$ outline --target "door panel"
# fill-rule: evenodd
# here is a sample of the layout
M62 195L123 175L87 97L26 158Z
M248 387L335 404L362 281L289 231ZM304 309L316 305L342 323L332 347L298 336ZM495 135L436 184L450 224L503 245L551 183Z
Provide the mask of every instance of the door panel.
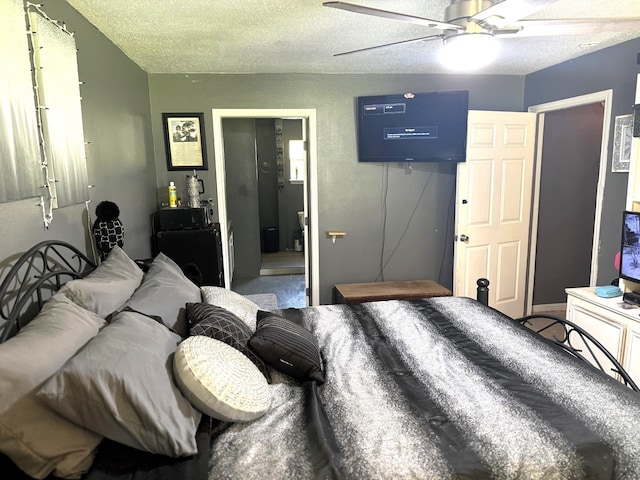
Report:
M475 180L469 187L470 197L486 199L486 202L473 202L468 205L468 220L469 224L477 227L490 225L492 209L491 210L492 200L491 180L493 176L493 163L491 159L481 159L479 158L469 165L470 173L470 177Z
M475 295L476 282L478 278L486 277L486 273L489 269L491 252L487 245L482 245L475 247L469 247L465 249L465 257L463 261L469 267L464 270L465 274L464 285L470 287L463 295L475 298L476 294ZM454 293L454 295L458 295L458 293Z
M520 270L519 266L520 250L520 242L507 242L497 245L497 269L498 273L497 277L496 294L496 303L499 304L507 302L511 302L517 300L518 284L520 280L517 275Z
M516 159L512 160L505 160L503 164L503 174L502 179L500 219L502 224L512 222L520 223L523 219L523 209L524 175L526 171L526 166L523 159Z
M490 280L489 302L491 306L512 317L523 316L525 306L526 258L528 247L535 138L535 114L519 112L492 112L470 111L469 118L467 161L458 165L458 176L456 202L456 241L454 249L454 295L476 297L477 279L483 277Z

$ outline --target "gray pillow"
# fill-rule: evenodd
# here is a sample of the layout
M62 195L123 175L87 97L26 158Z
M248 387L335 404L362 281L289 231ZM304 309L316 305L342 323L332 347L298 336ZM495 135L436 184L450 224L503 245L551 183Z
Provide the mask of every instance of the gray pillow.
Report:
M180 341L180 337L152 319L134 312L122 312L46 383L37 395L48 406L70 420L115 441L144 451L176 457L192 455L197 452L195 436L201 415L180 392L173 379L172 366L172 357Z
M34 394L37 388L59 369L105 325L105 321L97 315L78 306L65 296L57 294L46 302L39 314L13 337L0 345L0 450L25 472L35 478L45 478L51 473L62 478L76 478L88 470L93 461L95 450L103 437L71 422L40 403Z
M108 258L103 262L90 274L86 278L69 281L59 291L78 305L105 318L120 308L139 286L143 278L143 272L134 261L130 259L122 249L116 246L110 253Z
M184 275L179 266L165 254L159 253L154 260L149 270L145 275L141 285L126 303L126 307L150 316L160 317L165 325L176 332L184 339L189 335L185 309L186 303L201 302L201 296L200 289Z

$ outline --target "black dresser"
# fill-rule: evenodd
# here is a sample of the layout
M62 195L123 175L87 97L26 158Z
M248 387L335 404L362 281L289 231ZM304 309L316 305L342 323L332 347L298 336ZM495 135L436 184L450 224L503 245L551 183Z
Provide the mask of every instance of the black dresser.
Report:
M223 262L221 236L219 223L210 222L205 208L174 207L176 208L164 208L155 213L153 219L153 246L156 254L162 252L178 264L186 276L197 285L224 286Z

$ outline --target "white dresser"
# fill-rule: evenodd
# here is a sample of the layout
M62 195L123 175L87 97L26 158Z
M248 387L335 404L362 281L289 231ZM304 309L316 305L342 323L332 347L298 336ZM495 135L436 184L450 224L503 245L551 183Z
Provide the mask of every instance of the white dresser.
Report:
M610 298L601 298L596 295L594 288L588 287L566 289L567 297L567 319L583 328L597 339L610 352L615 356L636 383L640 380L640 307L633 307L623 304L622 297Z

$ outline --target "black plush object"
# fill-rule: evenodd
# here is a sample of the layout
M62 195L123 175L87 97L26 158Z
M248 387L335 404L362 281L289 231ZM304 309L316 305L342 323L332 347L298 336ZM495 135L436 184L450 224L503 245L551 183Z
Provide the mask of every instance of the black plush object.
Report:
M100 256L100 260L104 261L115 246L122 248L124 243L124 228L118 217L120 213L119 208L114 202L108 201L103 201L98 204L96 208L96 219L92 228L92 232L96 243L96 247Z
M249 347L270 366L297 379L315 381L319 386L325 382L322 359L317 342L311 333L301 326L271 312L257 311L257 326L256 331L249 341Z
M206 303L186 303L186 309L187 319L190 326L189 332L191 336L198 335L203 335L223 342L238 350L250 359L264 375L268 383L271 383L271 377L267 367L261 358L260 358L248 347L248 342L252 335L252 332L249 326L233 313L221 307Z

